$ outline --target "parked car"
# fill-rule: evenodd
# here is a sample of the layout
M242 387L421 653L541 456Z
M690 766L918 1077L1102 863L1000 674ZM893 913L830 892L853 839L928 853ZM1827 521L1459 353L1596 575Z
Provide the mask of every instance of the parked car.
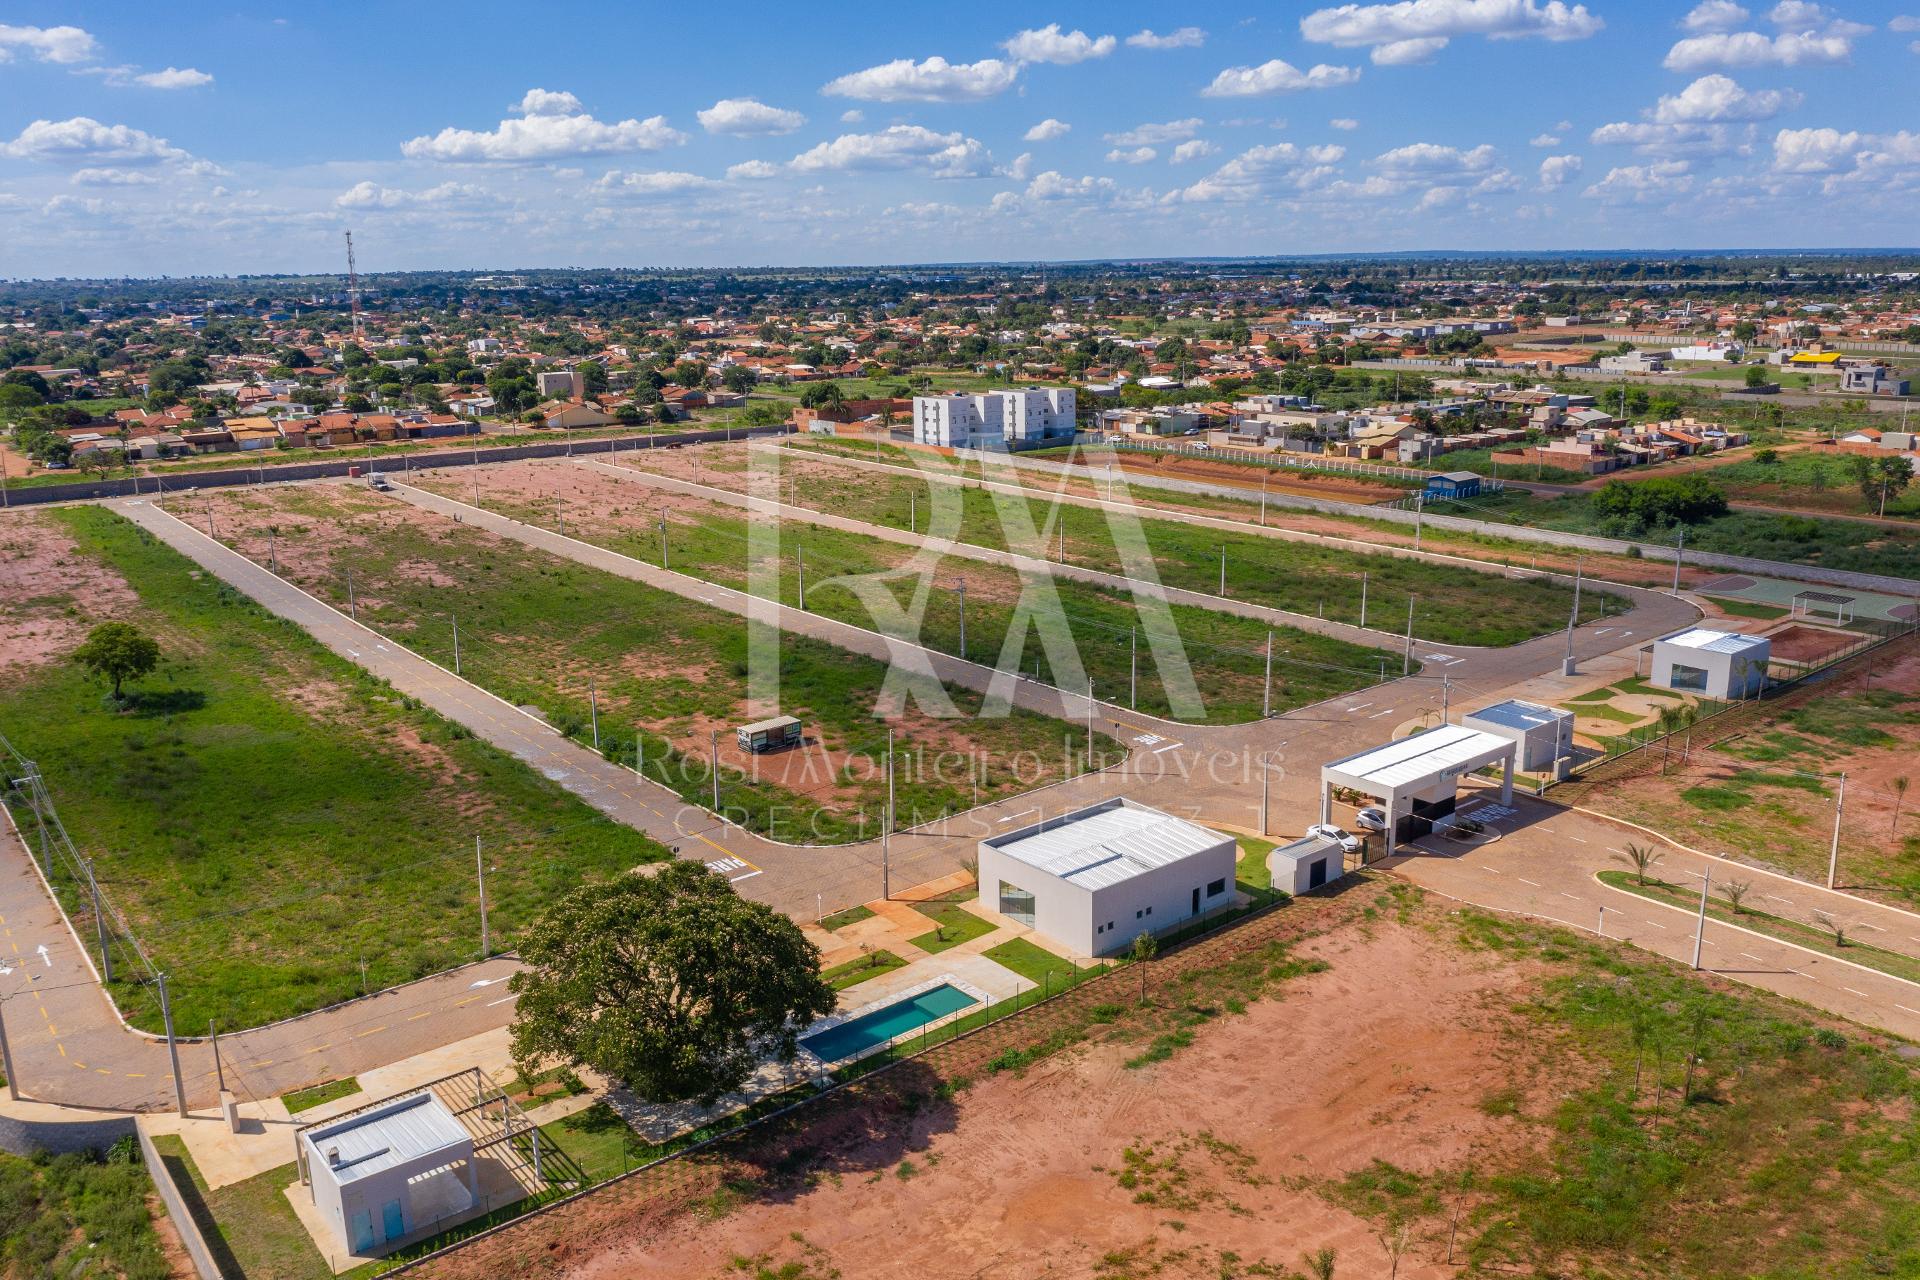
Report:
M1356 826L1363 830L1375 832L1384 832L1387 828L1387 818L1383 809L1376 806L1359 809L1355 819Z
M1362 839L1333 824L1316 824L1307 828L1306 835L1310 837L1316 837L1337 843L1344 853L1359 853L1363 846Z

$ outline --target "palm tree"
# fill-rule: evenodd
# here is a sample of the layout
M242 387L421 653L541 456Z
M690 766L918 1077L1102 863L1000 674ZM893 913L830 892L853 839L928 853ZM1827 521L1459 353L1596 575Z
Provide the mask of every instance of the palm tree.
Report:
M1312 1253L1303 1255L1302 1259L1314 1280L1333 1280L1336 1256L1336 1251L1330 1247L1323 1247Z
M1629 843L1623 853L1615 855L1616 859L1630 864L1634 867L1638 884L1645 886L1648 882L1649 869L1662 860L1664 855L1652 846L1633 843Z
M1892 818L1892 832L1896 837L1905 795L1910 784L1908 777L1903 775L1891 779L1890 785L1895 798L1895 802Z
M1742 902L1751 890L1751 882L1729 881L1722 884L1721 891L1729 903L1736 915L1744 913Z

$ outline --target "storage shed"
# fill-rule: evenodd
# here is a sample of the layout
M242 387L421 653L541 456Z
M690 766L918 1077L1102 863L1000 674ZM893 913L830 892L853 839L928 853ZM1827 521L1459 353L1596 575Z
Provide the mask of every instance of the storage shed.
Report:
M1155 933L1233 901L1237 843L1233 838L1123 798L1115 798L980 841L978 875L982 899L1015 922L1025 924L1079 954L1094 956L1121 951L1141 932Z
M1570 710L1510 699L1464 716L1461 721L1466 726L1508 738L1516 743L1518 750L1517 768L1529 771L1548 771L1556 760L1571 755L1573 750L1574 714Z
M798 718L791 716L780 716L738 727L736 731L736 741L740 749L757 753L784 749L799 744L802 737L802 725Z
M301 1162L315 1205L346 1252L363 1256L380 1251L420 1228L467 1211L479 1196L473 1136L436 1096L426 1090L397 1098L299 1132Z
M1345 853L1337 843L1320 836L1307 836L1286 844L1276 846L1269 853L1266 861L1273 888L1297 895L1319 888L1345 874Z
M1655 686L1721 700L1734 700L1755 696L1766 688L1771 642L1765 637L1695 627L1654 641L1650 681Z
M1466 499L1477 497L1482 490L1483 480L1478 474L1466 471L1456 471L1428 477L1425 486L1425 497L1429 500Z

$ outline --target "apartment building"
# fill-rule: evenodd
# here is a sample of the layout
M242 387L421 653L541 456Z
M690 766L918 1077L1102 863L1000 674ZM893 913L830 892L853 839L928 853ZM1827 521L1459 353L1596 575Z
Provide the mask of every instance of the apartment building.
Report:
M1069 388L1028 388L914 397L913 406L914 439L920 443L946 447L971 448L1017 448L1042 439L1071 436L1075 429L1075 392Z

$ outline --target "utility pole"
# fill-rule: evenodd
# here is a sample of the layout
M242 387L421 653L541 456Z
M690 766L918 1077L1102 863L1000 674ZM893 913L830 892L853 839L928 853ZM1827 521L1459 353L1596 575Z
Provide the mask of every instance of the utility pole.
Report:
M215 1060L217 1087L223 1095L227 1090L224 1079L224 1069L220 1049L216 1022L210 1018L209 1025L209 1038Z
M658 526L661 542L662 569L668 568L668 546L666 517L663 509L658 521Z
M454 669L457 677L461 674L461 661L460 646L457 619L457 614L450 615L452 624Z
M1227 546L1223 542L1220 549L1219 582L1218 594L1223 598L1227 595L1226 586L1226 564Z
M717 729L710 731L710 773L712 792L712 807L717 816L720 812L720 779L717 756Z
M1416 530L1416 553L1421 552L1423 541L1424 491L1415 494Z
M1672 588L1675 592L1679 591L1681 583L1681 574L1686 529L1682 525L1678 531Z
M476 833L475 841L476 863L481 939L481 954L483 959L490 956L490 944L482 837Z
M886 806L883 825L883 899L890 899L890 838L895 815L894 759L894 730L889 726L887 744L886 781Z
M0 998L0 1071L5 1074L9 1099L15 1101L19 1101L18 1079L11 1055L10 1043L7 1038L4 1019L5 998Z
M1268 483L1271 471L1263 471L1259 520L1260 525L1264 528L1267 509Z
M966 623L966 581L963 577L958 583L959 621L959 655L963 661L967 656Z
M346 579L350 609L350 618L357 623L357 607L351 566L350 564L346 566Z
M277 552L274 527L270 525L268 529L269 539L270 563L271 571L277 576L278 572L277 565Z
M1836 887L1837 867L1846 784L1846 773L1839 774L1839 782L1836 795L1836 811L1831 841L1829 865L1826 883L1826 887L1831 890Z
M806 611L806 590L804 560L804 551L802 547L796 546L798 609Z
M1443 698L1442 715L1443 725L1450 723L1450 676L1443 675Z
M589 680L590 708L590 718L593 743L596 750L600 748L600 742L597 721L597 690L594 678L590 675Z
M1138 656L1138 625L1134 624L1130 632L1129 710L1136 710L1137 698Z
M1365 629L1368 609L1368 596L1369 574L1363 572L1361 605L1359 626Z
M1261 775L1260 824L1260 834L1263 838L1267 835L1269 828L1268 816L1269 812L1270 766L1266 753L1262 752L1259 758Z
M184 1119L189 1115L185 1095L169 1000L166 975L158 974L157 981L165 1032L170 1059L178 1114Z
M1405 643L1403 654L1403 676L1410 674L1410 670L1415 604L1418 595L1410 595L1409 599Z
M96 923L98 940L102 955L103 982L111 983L113 979L108 931L101 904L92 858L87 856L83 861L91 896L92 908Z
M1701 968L1701 963L1710 879L1710 868L1702 874L1702 885L1697 917L1696 934L1692 957L1692 968L1697 971Z
M917 533L917 494L910 492L910 509L909 532Z
M1273 660L1273 632L1269 628L1266 638L1263 695L1263 718L1271 717L1271 684Z

